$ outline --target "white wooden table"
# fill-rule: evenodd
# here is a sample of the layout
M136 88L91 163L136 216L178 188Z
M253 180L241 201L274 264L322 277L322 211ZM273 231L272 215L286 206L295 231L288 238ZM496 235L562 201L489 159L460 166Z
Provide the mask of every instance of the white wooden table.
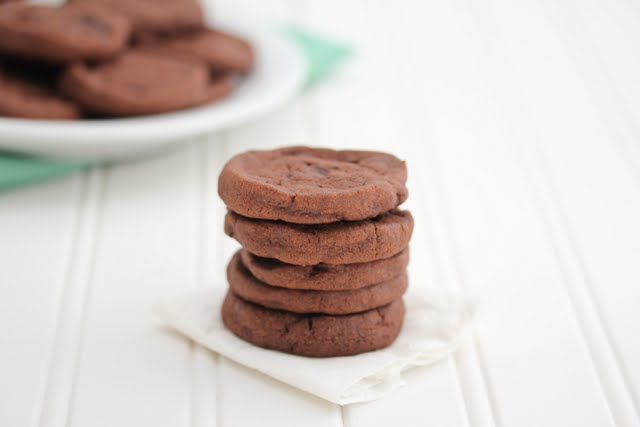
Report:
M351 42L359 51L350 63L281 111L232 131L184 143L184 148L143 161L98 169L59 181L0 194L0 426L154 426L537 426L640 426L640 3L636 0L423 0L390 2L357 0L218 0L215 7L269 23L297 23ZM389 150L408 160L411 196L406 205L417 219L412 246L411 287L462 291L481 299L476 331L458 354L432 367L411 371L407 386L380 401L340 408L211 354L159 326L149 309L155 298L204 286L225 286L224 267L236 245L222 233L223 205L216 195L216 179L222 165L234 152L302 142L330 146Z

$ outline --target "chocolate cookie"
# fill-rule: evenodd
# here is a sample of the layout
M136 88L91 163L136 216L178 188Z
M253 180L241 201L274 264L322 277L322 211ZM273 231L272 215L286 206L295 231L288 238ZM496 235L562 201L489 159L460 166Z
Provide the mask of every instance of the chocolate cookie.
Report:
M231 92L233 87L230 78L222 77L212 81L207 67L202 63L182 61L172 57L155 53L133 50L129 50L116 59L91 67L83 63L77 63L69 67L62 77L61 84L62 91L93 112L116 116L149 114L165 112L199 105L227 95Z
M5 116L23 118L46 119L72 119L79 118L81 114L80 108L73 102L62 97L46 86L35 81L13 75L9 75L0 71L0 116Z
M357 314L336 316L328 315L304 315L283 311L268 309L243 300L229 291L222 306L222 318L226 326L236 335L244 340L261 347L304 356L317 357L329 357L353 355L383 348L391 345L401 330L405 309L401 298L386 306Z
M208 29L175 36L167 37L154 41L143 43L144 48L175 54L181 57L198 59L207 63L212 71L218 73L225 73L232 72L245 73L250 70L254 62L254 52L250 44L241 38L216 30Z
M340 151L302 147L291 147L268 151L249 151L233 157L225 166L219 177L218 188L219 195L230 209L246 217L284 221L302 224L316 224L336 222L344 220L353 221L371 218L393 209L404 201L408 195L405 184L407 176L404 162L389 154L364 151Z
M163 33L174 33L203 28L204 26L202 10L197 0L69 0L75 4L79 3L86 4L98 4L109 7L123 14L131 21L135 34L148 32Z
M231 290L243 299L269 308L278 309L299 313L350 314L365 311L386 305L399 298L403 295L407 287L407 276L405 272L390 280L353 290L337 291L295 290L267 285L254 277L241 262L240 252L237 252L232 259L227 268L227 277Z
M98 5L75 4L56 7L18 3L9 3L0 6L0 52L31 58L60 62L84 59L91 60L99 60L112 57L123 49L128 38L130 30L129 21L121 15Z
M390 280L402 274L406 269L409 259L409 250L405 249L398 254L388 258L370 262L338 265L322 264L303 266L287 264L275 259L258 257L246 250L241 250L242 263L257 279L269 285L292 289L327 291L343 291L356 289Z
M225 233L234 238L248 251L261 257L274 258L287 263L301 265L363 263L388 258L399 253L407 247L413 228L413 218L409 212L395 209L375 218L361 221L313 225L292 224L279 221L260 220L243 217L232 211L228 212L225 218Z

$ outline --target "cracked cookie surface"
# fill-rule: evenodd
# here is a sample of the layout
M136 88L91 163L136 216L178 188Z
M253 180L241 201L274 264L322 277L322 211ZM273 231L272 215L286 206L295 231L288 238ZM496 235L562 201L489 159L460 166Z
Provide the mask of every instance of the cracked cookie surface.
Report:
M280 221L272 221L246 218L230 210L225 217L225 233L234 238L248 251L261 257L273 258L286 263L298 265L335 264L347 264L369 262L392 257L407 248L413 229L413 218L408 211L395 209L375 218L353 222L344 222L314 225L293 224Z
M354 355L383 348L391 345L401 330L405 309L402 299L398 299L386 306L356 314L346 315L307 315L278 310L269 309L242 299L229 291L222 306L222 318L226 326L237 336L244 340L261 347L309 357L328 357Z
M401 297L407 289L407 272L402 272L397 276L389 280L353 290L334 291L296 290L273 286L264 283L255 278L243 264L238 251L232 259L227 268L227 277L231 290L243 299L269 308L289 311L302 314L309 313L319 313L336 315L357 313L384 306Z
M321 224L342 221L357 221L375 217L396 207L406 200L408 193L405 185L407 176L405 163L392 155L379 152L320 149L305 147L289 147L270 151L249 151L233 157L225 166L219 177L218 186L219 195L230 209L246 217L262 219L279 220L300 224Z

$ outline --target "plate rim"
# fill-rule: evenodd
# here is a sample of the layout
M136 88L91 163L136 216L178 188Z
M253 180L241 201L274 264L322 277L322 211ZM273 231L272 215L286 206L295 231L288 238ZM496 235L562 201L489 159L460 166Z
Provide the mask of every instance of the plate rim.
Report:
M219 102L179 111L140 117L74 121L23 119L0 117L0 150L4 150L60 158L113 158L134 156L139 152L179 142L198 135L214 133L259 117L277 108L293 97L303 86L309 68L300 47L282 32L258 25L242 24L236 19L218 16L214 26L248 37L260 48L278 49L279 53L288 56L290 66L275 92L272 87L264 90L263 97L252 100L249 105L235 104L233 98ZM113 153L96 156L86 153L92 149ZM78 155L68 152L77 145ZM242 90L242 82L238 90Z

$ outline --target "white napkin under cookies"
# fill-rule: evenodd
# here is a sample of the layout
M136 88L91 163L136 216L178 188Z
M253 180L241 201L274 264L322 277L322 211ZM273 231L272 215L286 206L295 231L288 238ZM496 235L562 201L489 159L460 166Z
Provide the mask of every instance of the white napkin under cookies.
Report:
M465 297L447 294L433 293L424 296L411 292L405 295L406 315L401 333L391 347L380 350L347 357L311 358L287 354L254 346L236 337L223 324L220 311L224 296L224 290L212 288L158 301L153 307L156 315L173 328L209 349L250 368L254 369L290 385L338 404L347 404L375 400L403 385L402 373L409 368L434 363L454 351L469 328L476 306Z

